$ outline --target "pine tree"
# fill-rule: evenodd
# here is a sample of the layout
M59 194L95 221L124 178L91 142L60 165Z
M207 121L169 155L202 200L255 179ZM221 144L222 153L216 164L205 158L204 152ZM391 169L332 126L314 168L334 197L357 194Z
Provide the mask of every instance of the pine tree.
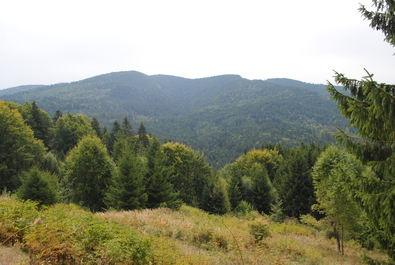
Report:
M275 200L274 196L275 196L273 187L266 169L261 167L257 166L254 172L252 177L253 183L253 191L252 204L255 208L257 210L266 214L269 214L271 210L271 207Z
M52 120L48 113L40 109L35 101L33 101L32 104L26 103L28 110L27 116L25 118L26 123L31 127L34 133L35 138L42 140L45 146L48 147L53 136L53 125Z
M132 126L130 122L127 117L124 117L124 119L122 123L121 130L122 134L127 137L132 137L134 135Z
M383 247L387 250L390 257L395 260L395 159L394 147L395 143L395 86L388 84L380 84L373 80L373 75L366 71L368 75L361 80L349 79L343 74L335 72L335 83L342 85L347 94L343 94L336 90L335 86L329 83L327 87L332 99L336 101L343 116L350 119L349 125L356 128L358 137L351 136L342 131L336 136L339 142L345 145L348 151L356 155L364 164L368 164L373 170L373 174L361 176L358 183L358 199L373 225L374 233L380 237ZM386 41L395 46L395 1L373 0L376 11L368 11L364 6L360 6L360 11L365 18L369 20L371 27L384 33Z
M225 179L219 177L212 187L211 191L209 192L208 197L206 203L203 208L209 212L215 214L224 214L228 213L231 209L231 205L229 199L227 188L226 186L227 186Z
M171 181L172 168L165 164L166 159L164 154L161 149L159 141L155 138L154 138L149 148L147 157L148 161L148 171L146 175L146 182L148 198L147 205L148 208L157 208L162 206L166 206L175 210L179 205L177 201L177 195L174 191Z
M99 121L96 118L92 118L91 125L93 129L96 133L97 136L101 139L103 139L103 135L101 129Z
M56 181L53 176L48 173L42 171L37 168L33 168L26 172L22 178L22 185L18 189L16 193L19 198L23 200L31 200L39 202L39 205L48 205L56 203L58 199L58 196L56 186Z
M289 150L277 173L277 189L279 198L282 202L284 214L289 217L298 217L302 214L307 214L311 212L311 207L315 202L314 188L313 187L311 172L311 168L309 167L306 153L302 146L295 150Z
M145 187L143 181L146 170L145 166L142 162L141 158L133 154L131 150L126 150L118 161L117 168L111 181L110 186L106 195L105 201L108 208L113 208L117 210L131 210L144 208L148 197L145 191Z
M141 121L140 126L138 132L138 136L139 142L144 149L147 148L149 141L149 140L146 129L142 122Z

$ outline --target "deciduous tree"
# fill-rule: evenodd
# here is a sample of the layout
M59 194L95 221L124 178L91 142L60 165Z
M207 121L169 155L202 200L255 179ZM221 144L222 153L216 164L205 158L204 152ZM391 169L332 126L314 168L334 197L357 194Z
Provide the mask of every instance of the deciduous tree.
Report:
M27 170L33 165L39 163L43 160L45 152L45 148L41 140L34 139L34 134L30 127L26 125L21 115L17 109L10 109L5 101L0 101L0 164L0 190L7 189L13 191L20 185L18 174L25 170Z
M88 208L93 211L99 211L105 209L104 197L111 179L113 167L113 163L109 156L105 147L97 136L90 136L88 135L81 139L75 147L70 152L65 161L64 175L61 181L63 192L66 201L78 204Z

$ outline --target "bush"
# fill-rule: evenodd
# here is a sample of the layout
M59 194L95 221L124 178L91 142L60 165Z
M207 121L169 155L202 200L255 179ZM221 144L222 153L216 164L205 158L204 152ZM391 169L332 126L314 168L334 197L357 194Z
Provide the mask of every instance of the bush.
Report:
M262 243L266 238L270 237L269 227L268 225L261 222L257 222L249 225L250 230L250 234L255 238L255 242L258 243Z
M17 191L17 195L20 199L25 200L30 200L35 201L39 203L39 205L50 205L56 203L58 199L58 193L56 187L56 181L53 175L49 173L41 171L37 168L33 168L26 172L25 172L22 178L22 184Z
M106 221L83 210L77 206L73 205L56 205L42 212L42 216L43 224L31 228L25 238L25 245L29 250L33 257L41 262L60 264L84 264L88 262L96 263L115 264L120 263L124 264L147 263L149 258L149 242L139 236L135 230L123 226L115 223Z

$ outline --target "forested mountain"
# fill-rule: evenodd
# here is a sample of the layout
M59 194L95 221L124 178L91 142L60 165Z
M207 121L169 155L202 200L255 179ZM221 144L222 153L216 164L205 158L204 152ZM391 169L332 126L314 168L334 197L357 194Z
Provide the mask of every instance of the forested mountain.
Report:
M142 121L150 132L162 139L169 139L181 142L203 152L213 166L220 167L234 160L245 150L259 147L263 144L280 142L284 144L293 146L303 142L322 142L331 141L335 126L346 127L347 122L339 114L334 103L323 90L324 85L309 84L289 79L249 80L237 75L226 75L197 79L190 79L165 75L154 75L150 76L134 71L129 71L100 75L76 82L44 86L8 95L0 94L0 98L19 103L36 101L39 107L52 114L59 110L63 112L79 113L98 119L103 126L111 127L114 121L128 117L135 129Z
M7 95L9 95L24 91L25 91L36 88L44 86L42 85L22 85L24 86L19 86L6 89L0 90L0 96Z

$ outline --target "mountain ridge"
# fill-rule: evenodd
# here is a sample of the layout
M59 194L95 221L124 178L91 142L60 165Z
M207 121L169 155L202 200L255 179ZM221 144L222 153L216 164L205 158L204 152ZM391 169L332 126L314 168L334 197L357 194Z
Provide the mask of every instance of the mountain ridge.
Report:
M162 139L169 139L181 142L205 153L212 165L220 167L240 156L243 151L259 147L263 144L280 142L287 145L296 145L302 142L325 142L332 141L331 133L335 132L335 126L344 127L348 123L339 115L335 103L322 91L326 91L324 85L316 85L290 79L249 80L237 75L224 75L193 79L167 75L148 75L135 71L125 71L105 74L69 83L63 83L39 87L9 95L0 95L1 99L12 101L22 104L28 101L36 101L39 107L45 110L51 115L58 109L64 112L80 113L99 120L101 124L110 127L115 120L122 120L126 115L135 128L142 122L150 132Z

